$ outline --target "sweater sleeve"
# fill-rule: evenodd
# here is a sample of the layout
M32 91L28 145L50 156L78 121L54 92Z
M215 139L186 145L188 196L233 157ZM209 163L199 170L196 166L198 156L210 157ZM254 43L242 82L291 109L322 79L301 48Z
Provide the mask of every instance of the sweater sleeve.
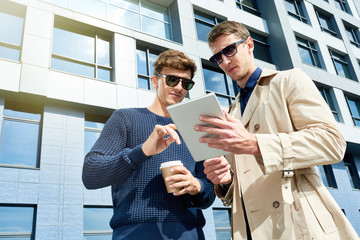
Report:
M187 199L191 206L188 207L198 207L204 209L210 207L213 203L215 199L214 185L207 178L204 172L204 170L203 161L200 162L196 162L195 173L195 177L197 178L201 185L201 189L199 193L195 195L192 195L188 194L183 197L187 198Z
M109 186L126 180L137 168L140 163L148 158L143 152L141 144L132 148L127 148L127 126L129 126L129 119L125 116L123 112L118 110L113 113L113 114L105 125L101 133L99 138L94 145L89 153L85 157L83 167L82 178L84 185L87 189L96 189Z

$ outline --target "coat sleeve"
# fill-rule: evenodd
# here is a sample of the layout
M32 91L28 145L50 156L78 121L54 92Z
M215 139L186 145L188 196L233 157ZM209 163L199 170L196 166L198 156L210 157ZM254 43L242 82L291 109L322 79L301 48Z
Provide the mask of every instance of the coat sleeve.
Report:
M290 71L277 81L271 89L280 99L275 105L285 109L277 109L274 111L285 111L288 113L278 113L284 116L287 115L293 127L292 131L279 133L263 134L256 134L262 157L260 159L263 164L259 164L265 174L283 170L286 164L283 160L289 157L292 158L291 168L294 169L306 168L318 165L333 164L342 160L346 147L346 143L329 108L313 82L305 73L298 69ZM257 158L258 163L260 158Z
M139 145L131 149L126 147L128 119L120 110L116 110L104 126L99 138L94 145L89 153L85 157L83 166L82 179L84 186L88 189L96 189L106 187L125 180L135 171L140 163L148 158L142 151L142 145Z

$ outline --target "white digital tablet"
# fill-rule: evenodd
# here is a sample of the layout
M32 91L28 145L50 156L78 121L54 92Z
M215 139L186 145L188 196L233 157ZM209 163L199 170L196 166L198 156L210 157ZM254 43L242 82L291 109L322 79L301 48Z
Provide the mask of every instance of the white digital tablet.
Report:
M230 153L225 151L218 149L208 147L207 143L200 143L199 138L208 135L203 132L197 132L193 129L195 125L204 125L205 123L199 120L199 116L203 115L221 118L221 119L225 119L225 117L220 106L215 94L210 92L209 94L183 102L172 105L167 107L167 110L171 117L178 130L190 152L195 161L201 161L210 158L224 155Z

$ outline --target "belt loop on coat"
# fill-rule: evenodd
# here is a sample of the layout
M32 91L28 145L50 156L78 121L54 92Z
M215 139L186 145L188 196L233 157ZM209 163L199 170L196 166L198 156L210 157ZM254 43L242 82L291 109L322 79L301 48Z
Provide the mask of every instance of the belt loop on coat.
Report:
M295 156L293 152L290 137L285 133L277 133L278 137L279 137L283 152L283 166L281 182L282 191L283 199L285 203L292 204L294 200L293 197L291 187L291 181L290 179L294 177L294 173L293 164L295 157Z

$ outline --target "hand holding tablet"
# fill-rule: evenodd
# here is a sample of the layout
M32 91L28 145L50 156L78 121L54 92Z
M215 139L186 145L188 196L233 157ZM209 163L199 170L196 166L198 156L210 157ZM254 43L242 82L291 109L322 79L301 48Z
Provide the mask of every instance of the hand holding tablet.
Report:
M195 161L201 161L206 159L223 155L230 153L219 149L211 148L205 143L200 143L198 139L205 136L209 138L209 135L202 132L196 132L194 129L195 125L204 125L204 122L199 120L200 115L215 117L222 119L225 119L225 117L214 93L209 93L209 94L183 102L169 106L167 108L168 112L179 131L184 141Z

